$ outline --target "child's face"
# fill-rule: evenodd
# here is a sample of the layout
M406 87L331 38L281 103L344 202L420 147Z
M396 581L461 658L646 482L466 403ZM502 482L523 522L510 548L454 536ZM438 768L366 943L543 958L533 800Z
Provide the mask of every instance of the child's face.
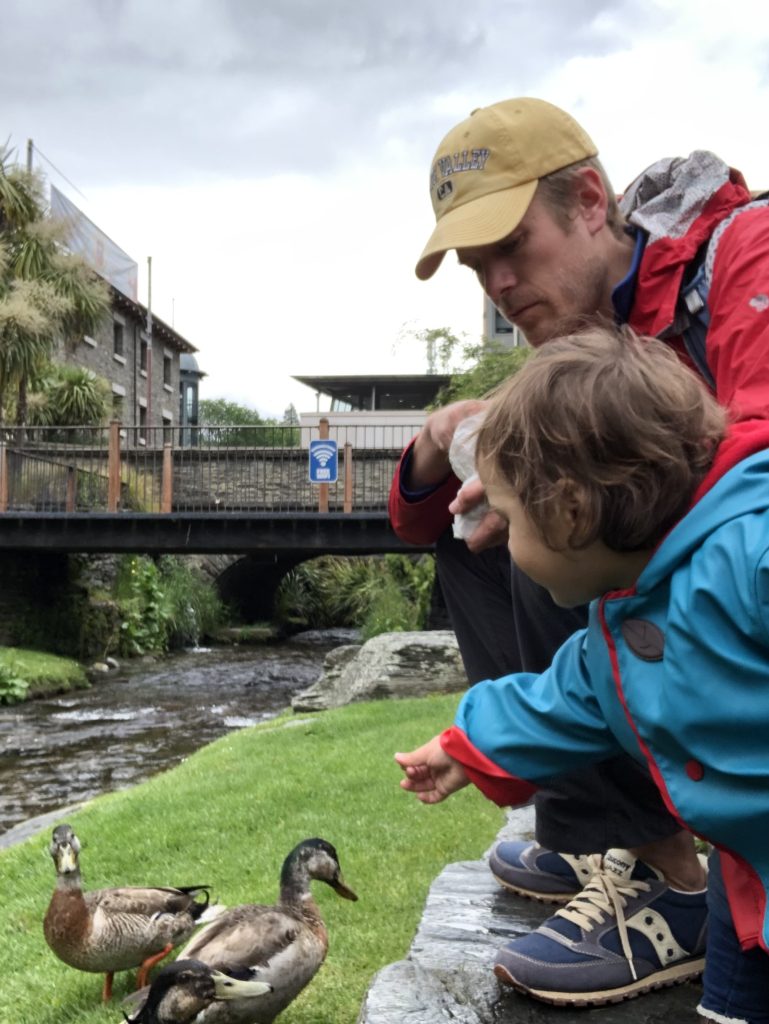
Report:
M540 536L515 491L492 475L490 479L482 466L479 472L491 507L508 522L508 548L514 563L528 576L549 591L554 602L561 607L573 607L585 603L609 591L632 585L637 575L636 559L610 550L599 540L584 548L574 549L568 546L578 511L569 501L554 501L550 529L555 548L549 547Z

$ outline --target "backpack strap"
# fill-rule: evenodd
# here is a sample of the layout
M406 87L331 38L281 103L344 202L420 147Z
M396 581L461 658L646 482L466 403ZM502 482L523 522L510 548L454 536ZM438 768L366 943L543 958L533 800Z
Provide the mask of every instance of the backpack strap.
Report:
M678 330L688 353L698 371L714 391L715 381L707 363L706 341L710 322L710 312L708 308L708 297L718 244L723 233L737 217L749 210L769 206L769 198L761 198L737 208L716 227L704 251L699 253L691 264L680 292L676 318Z

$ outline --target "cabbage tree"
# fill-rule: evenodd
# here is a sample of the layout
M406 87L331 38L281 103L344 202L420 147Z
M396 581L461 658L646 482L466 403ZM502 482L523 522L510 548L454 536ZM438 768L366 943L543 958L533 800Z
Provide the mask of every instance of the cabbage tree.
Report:
M12 416L14 422L23 425L27 417L27 392L30 381L39 375L49 361L59 339L68 345L76 344L86 334L94 334L108 314L110 306L108 286L78 257L67 251L64 242L65 225L54 221L48 216L43 190L43 179L13 163L8 149L0 146L0 424Z

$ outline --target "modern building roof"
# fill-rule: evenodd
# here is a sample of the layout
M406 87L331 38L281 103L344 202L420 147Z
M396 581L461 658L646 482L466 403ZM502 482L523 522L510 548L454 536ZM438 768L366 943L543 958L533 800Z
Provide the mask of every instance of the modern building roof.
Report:
M307 386L316 392L330 397L335 404L345 405L353 410L374 410L423 409L434 400L441 388L448 384L451 379L450 374L405 374L399 375L377 374L373 375L347 375L293 376L294 380Z

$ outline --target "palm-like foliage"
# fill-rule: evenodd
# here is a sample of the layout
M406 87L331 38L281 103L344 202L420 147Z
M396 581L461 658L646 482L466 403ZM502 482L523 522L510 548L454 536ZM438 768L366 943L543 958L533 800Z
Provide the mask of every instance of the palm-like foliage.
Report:
M12 163L8 149L0 146L0 423L4 420L15 397L15 421L24 424L27 411L27 390L30 380L39 374L53 353L58 337L71 344L85 334L94 334L109 310L109 289L79 258L68 253L63 243L64 227L47 217L42 178Z
M108 382L85 367L71 365L49 364L39 378L34 381L28 404L28 423L35 426L99 426L106 423L111 408L111 394Z

